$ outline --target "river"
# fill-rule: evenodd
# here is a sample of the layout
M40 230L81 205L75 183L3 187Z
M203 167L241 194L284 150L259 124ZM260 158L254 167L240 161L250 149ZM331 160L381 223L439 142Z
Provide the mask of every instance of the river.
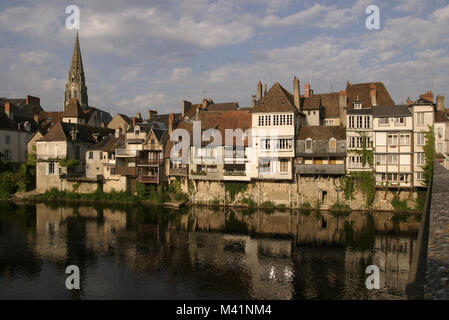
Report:
M222 208L187 208L176 210L157 207L133 206L95 206L51 203L45 204L20 205L2 202L0 206L0 299L403 299L419 224L419 217L379 213L353 212L349 214L309 211L265 211ZM368 290L364 284L368 276L365 272L367 265L377 265L380 271L381 290ZM66 277L65 270L68 265L77 265L80 271L80 290L68 290L65 285Z

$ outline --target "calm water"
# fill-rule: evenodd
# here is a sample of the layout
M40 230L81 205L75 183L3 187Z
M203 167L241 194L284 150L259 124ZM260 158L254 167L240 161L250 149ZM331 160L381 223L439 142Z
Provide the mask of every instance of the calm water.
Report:
M198 208L178 210L147 207L113 207L59 206L55 204L17 205L2 203L0 207L0 299L249 299L352 299L403 298L418 227L417 217L406 217L383 213L369 215L356 212L346 216L322 212L269 212ZM381 290L375 292L365 289L366 265L377 264L381 271ZM65 288L65 267L72 264L77 265L81 273L81 290L72 292Z

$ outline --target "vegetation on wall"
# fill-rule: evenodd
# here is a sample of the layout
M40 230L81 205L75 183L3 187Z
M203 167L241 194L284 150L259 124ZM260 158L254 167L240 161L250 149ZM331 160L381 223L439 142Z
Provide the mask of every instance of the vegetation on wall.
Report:
M1 159L0 155L0 199L7 199L16 192L21 192L33 190L35 188L36 166L35 153L32 152L28 154L27 163L18 165L19 164L4 163Z
M413 210L409 208L407 202L407 200L400 200L398 196L396 195L395 195L391 203L395 211L409 211Z
M425 163L423 167L422 167L424 171L424 180L426 185L428 185L430 181L433 170L436 152L435 149L435 143L434 126L428 126L429 130L425 132L425 146L423 147L425 159Z
M74 168L78 166L80 162L79 160L75 159L64 158L60 160L59 164L60 166L68 169L69 170Z
M229 196L232 203L235 199L236 195L237 195L240 193L246 192L248 188L248 183L244 182L224 182L226 193L230 195Z
M373 171L365 171L363 172L347 172L342 182L342 188L344 192L346 200L354 199L354 193L357 189L361 191L365 199L367 208L371 208L374 202L375 198L375 191L376 183L374 173Z

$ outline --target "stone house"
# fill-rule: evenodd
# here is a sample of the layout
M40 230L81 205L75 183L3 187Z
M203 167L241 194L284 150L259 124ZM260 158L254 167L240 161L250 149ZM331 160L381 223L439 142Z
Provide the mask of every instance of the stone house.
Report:
M395 106L373 106L373 134L374 156L374 169L376 173L376 185L388 188L413 188L413 117L408 105L397 105Z
M89 146L98 142L104 137L114 132L105 128L93 127L72 123L59 122L51 128L49 132L42 138L36 142L36 189L41 192L44 192L52 187L56 187L62 190L66 189L64 179L73 179L85 177L85 152ZM69 169L60 165L61 160L66 159L75 159L79 161L77 166Z
M255 106L250 111L252 116L251 137L252 145L251 166L252 177L256 179L269 180L283 180L287 181L293 179L293 160L295 156L294 141L298 127L305 122L305 116L301 109L300 101L299 80L295 77L293 81L294 95L289 92L278 83L276 82L265 95L255 102Z
M118 113L112 119L108 124L107 126L110 130L111 129L115 130L120 128L124 134L133 124L131 119L126 115Z
M0 145L1 161L9 163L25 163L27 160L27 144L33 135L31 123L27 121L19 123L9 118L4 112L0 112Z
M303 202L318 198L322 205L328 205L339 201L338 188L338 184L337 180L345 175L346 141L346 131L344 127L338 126L302 126L299 130L296 140L296 147L295 170L296 180Z

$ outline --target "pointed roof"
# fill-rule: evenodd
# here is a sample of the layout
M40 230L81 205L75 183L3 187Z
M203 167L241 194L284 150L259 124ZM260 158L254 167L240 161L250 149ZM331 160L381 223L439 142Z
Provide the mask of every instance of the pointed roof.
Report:
M86 117L86 113L82 110L78 100L74 98L72 98L65 109L62 115L63 117L80 118L84 118Z
M76 38L74 46L72 58L71 62L70 73L73 74L78 74L82 76L82 80L84 77L84 72L82 59L79 41L78 31L76 37Z
M277 82L270 88L270 89L266 95L262 99L258 100L255 107L251 111L252 113L265 112L298 112L298 110L294 104L294 99L293 95L284 88Z

